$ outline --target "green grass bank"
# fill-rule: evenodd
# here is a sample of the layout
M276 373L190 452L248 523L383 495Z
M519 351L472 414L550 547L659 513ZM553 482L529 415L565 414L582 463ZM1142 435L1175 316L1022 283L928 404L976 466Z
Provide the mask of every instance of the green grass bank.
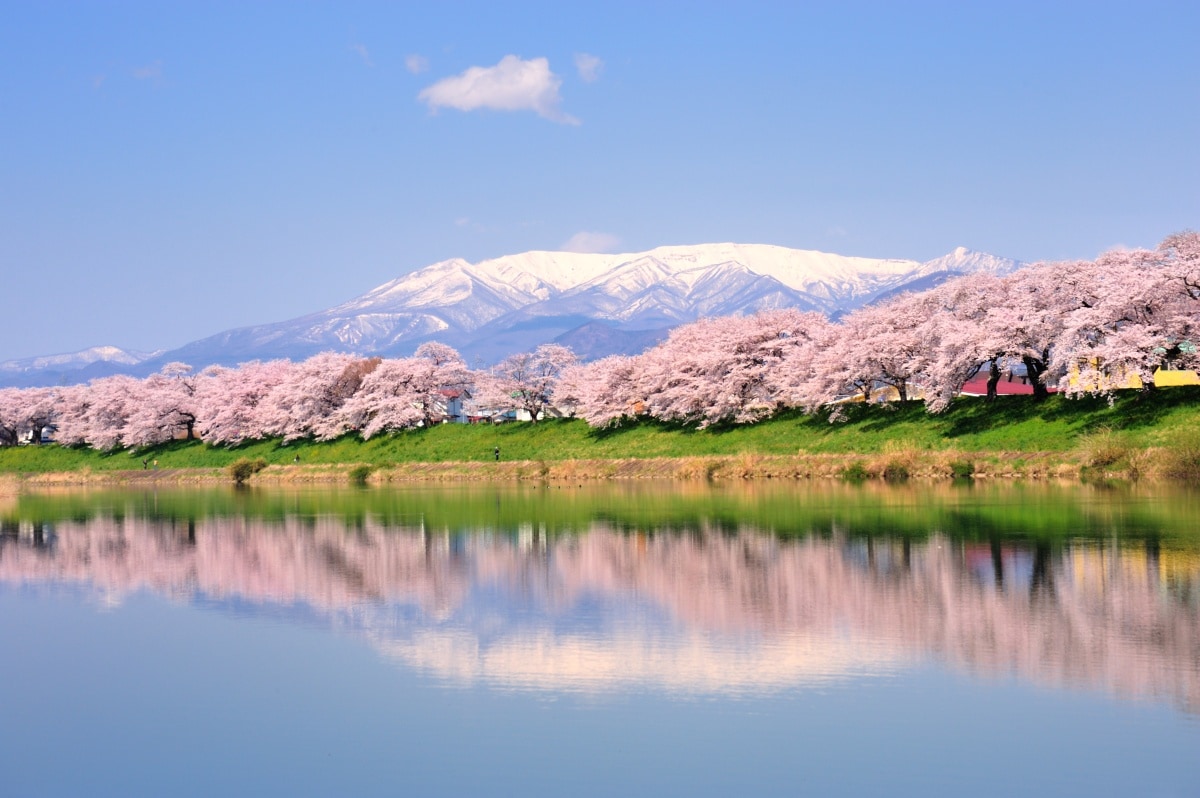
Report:
M1112 404L1102 399L1070 400L1055 396L1039 403L1028 397L1002 397L993 402L963 397L941 415L928 415L920 403L847 407L847 420L831 424L825 416L790 412L753 425L701 430L643 421L608 430L594 430L578 419L496 425L448 425L381 436L365 442L352 435L330 442L266 440L229 448L179 441L143 450L106 452L49 445L0 449L0 473L35 480L39 475L70 474L96 481L154 479L230 479L229 469L238 459L263 460L267 467L249 478L261 481L325 481L350 478L380 481L403 479L575 479L656 476L682 478L827 477L847 474L863 478L981 476L1118 478L1160 477L1190 480L1200 475L1200 387L1121 393Z

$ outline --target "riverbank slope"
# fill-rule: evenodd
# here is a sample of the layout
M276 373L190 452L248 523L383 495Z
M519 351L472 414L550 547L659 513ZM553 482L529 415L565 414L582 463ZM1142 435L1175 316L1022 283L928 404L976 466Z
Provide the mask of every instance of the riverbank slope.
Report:
M1070 400L1055 396L1039 403L1028 397L1003 397L991 403L978 399L960 399L944 414L929 415L920 403L846 407L844 421L831 422L826 414L808 416L790 411L758 424L703 430L640 421L610 430L593 430L577 419L495 425L448 425L381 436L363 441L351 435L331 442L265 440L230 448L209 446L197 441L177 441L143 450L106 452L49 445L0 449L0 473L24 483L52 484L229 481L231 464L244 458L262 465L252 480L285 482L367 480L535 479L568 480L654 477L710 479L852 477L873 478L1044 477L1188 478L1200 457L1200 387L1121 393L1112 404L1100 399Z

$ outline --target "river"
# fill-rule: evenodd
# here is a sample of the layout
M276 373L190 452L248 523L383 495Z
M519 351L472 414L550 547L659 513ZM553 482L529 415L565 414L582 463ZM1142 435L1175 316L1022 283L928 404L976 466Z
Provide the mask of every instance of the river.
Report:
M733 485L639 483L630 485L31 493L0 503L1 772L5 795L432 795L799 795L1197 795L1200 764L1200 493L1164 487Z

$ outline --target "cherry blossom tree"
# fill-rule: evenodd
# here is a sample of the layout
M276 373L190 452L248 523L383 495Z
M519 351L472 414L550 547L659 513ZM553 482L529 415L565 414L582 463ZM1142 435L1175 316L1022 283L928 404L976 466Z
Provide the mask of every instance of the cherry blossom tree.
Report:
M415 357L384 360L365 374L359 387L335 413L342 429L359 431L364 440L385 431L433 425L444 418L448 397L466 390L470 380L469 372L457 351L450 347L436 343L427 343L418 348Z
M345 403L353 399L362 386L365 379L376 370L383 361L378 357L351 360L330 386L326 396L328 408L323 414L315 418L311 424L311 434L318 440L331 440L357 429L348 422L347 416L342 411Z
M749 423L773 414L784 404L794 371L783 367L790 357L798 363L800 350L808 351L814 329L825 326L822 319L793 309L764 311L748 316L733 316L705 319L675 328L664 342L640 356L636 398L645 403L645 413L655 418L704 427L720 423Z
M41 444L45 430L53 424L57 413L58 397L56 389L47 387L26 388L22 393L22 425L29 433L31 442L35 444Z
M262 437L280 437L288 441L310 436L322 440L334 438L345 432L344 419L336 415L336 411L358 388L368 369L361 359L349 354L325 352L291 366L286 377L273 387L262 399L255 414Z
M511 356L486 372L475 375L476 401L482 406L502 410L517 409L526 411L535 423L553 401L556 384L562 371L577 362L577 358L568 347L555 344L543 344L531 353L521 353Z
M431 426L443 417L448 398L469 392L472 380L471 373L459 353L451 347L435 342L428 342L417 348L413 361L413 371L411 383L425 426Z
M1034 264L1002 278L994 306L988 309L976 333L980 338L981 352L991 350L990 362L997 367L990 376L990 381L998 380L1001 368L1011 373L1020 366L1031 385L1035 398L1046 398L1049 386L1060 376L1052 370L1052 353L1063 332L1064 318L1074 310L1095 303L1096 287L1091 278L1089 261Z
M833 339L837 329L824 315L812 312L798 314L788 329L780 332L788 341L781 359L768 370L767 386L780 404L786 407L806 407L812 403L812 393L817 382L819 356Z
M68 446L80 446L85 444L85 426L84 421L87 405L87 385L63 386L58 392L56 398L56 442Z
M1181 282L1186 293L1192 299L1200 300L1200 233L1193 231L1185 231L1167 237L1158 247L1159 258L1169 279Z
M259 421L260 406L269 394L289 378L293 370L293 363L285 360L245 362L236 368L213 366L202 371L197 387L198 430L202 439L211 444L233 445L265 436Z
M141 394L142 381L125 375L115 375L109 377L96 379L85 385L70 386L62 389L59 398L57 440L66 445L87 445L100 450L112 450L122 445L122 433L136 407Z
M452 347L435 341L431 341L422 344L415 350L414 357L421 358L431 361L434 365L458 368L464 364L460 353Z
M1195 368L1198 364L1195 328L1197 308L1195 302L1200 300L1200 232L1185 231L1167 237L1158 247L1158 261L1161 266L1166 284L1164 291L1169 298L1174 316L1171 325L1178 336L1187 336L1187 346L1181 346L1183 340L1167 349L1165 363L1169 366ZM1182 296L1178 290L1181 283L1183 289Z
M427 368L427 362L417 358L383 360L365 377L359 389L336 412L344 429L357 430L365 441L383 431L400 430L418 426L424 419L422 398L418 390L417 374Z
M905 295L882 304L863 307L846 316L825 337L815 359L814 382L807 392L806 407L811 410L818 405L848 394L860 394L864 401L869 400L876 385L893 386L902 402L908 400L911 385L928 366L928 348L922 334L922 323L926 317L925 303L916 295Z
M196 395L197 379L189 365L173 361L164 366L160 373L152 375L141 382L121 433L122 444L129 447L143 447L166 442L181 436L188 441L194 439L199 405Z
M996 399L999 380L1012 365L992 323L994 313L1006 313L1007 285L1004 279L988 273L977 273L950 280L927 292L923 300L926 317L920 325L920 334L928 351L924 375L926 408L932 412L940 412L946 409L965 384L984 369L988 368L987 399Z
M17 444L22 425L23 407L23 399L21 390L16 388L2 388L0 392L0 446L13 446Z
M57 410L57 393L55 389L44 387L34 387L22 389L12 388L0 389L0 446L15 445L28 435L29 443L41 444L44 430L53 423Z
M556 403L563 404L573 413L580 415L591 427L607 427L618 423L623 419L636 417L645 413L645 404L641 393L643 356L630 356L614 355L586 364L576 364L563 370L556 391Z
M1094 297L1066 315L1053 357L1054 366L1062 375L1059 386L1069 394L1108 394L1137 377L1145 389L1152 389L1158 368L1192 364L1195 360L1194 342L1200 327L1197 302L1186 275L1189 271L1186 247L1179 246L1180 238L1172 237L1172 243L1157 250L1116 250L1105 253L1091 265L1090 276L1097 289ZM1178 254L1179 248L1185 250L1182 260Z

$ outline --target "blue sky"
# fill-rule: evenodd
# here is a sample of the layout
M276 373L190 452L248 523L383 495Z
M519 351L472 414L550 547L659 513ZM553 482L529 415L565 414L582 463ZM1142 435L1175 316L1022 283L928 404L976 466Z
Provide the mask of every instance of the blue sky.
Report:
M960 245L1025 260L1091 257L1114 245L1152 246L1169 233L1200 225L1200 3L1175 3L870 3L599 3L11 3L0 30L0 263L6 297L0 359L71 351L103 343L138 349L170 348L232 327L283 320L333 305L416 268L450 257L483 258L568 244L631 252L666 244L730 241L773 244L875 257L934 258Z

